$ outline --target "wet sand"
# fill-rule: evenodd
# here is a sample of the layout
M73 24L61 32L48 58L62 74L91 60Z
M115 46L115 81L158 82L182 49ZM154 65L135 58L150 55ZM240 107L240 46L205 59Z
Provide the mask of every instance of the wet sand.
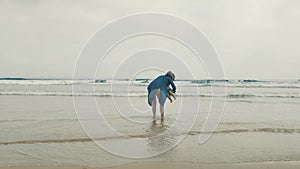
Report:
M234 100L227 101L224 115L220 124L209 141L204 144L199 144L198 140L202 125L206 116L209 100L202 99L202 106L195 125L182 142L170 151L154 157L140 160L124 158L114 155L102 149L89 139L82 130L73 107L72 97L28 96L0 96L1 112L0 135L1 140L0 145L0 169L41 169L84 168L107 169L164 168L168 169L187 168L206 168L210 169L221 168L235 169L240 168L250 169L287 168L299 168L300 150L299 139L300 141L299 110L298 100L274 99L270 100L264 99L265 102L256 101L250 102L238 102ZM174 109L178 109L176 104L166 106L167 114L164 125L148 123L139 128L134 124L129 123L122 118L110 114L111 101L109 97L98 97L97 100L100 104L108 106L103 111L111 124L121 132L134 137L125 139L145 138L149 135L163 132L175 119ZM173 142L177 136L181 136L181 129L177 133L168 135L162 138L148 139L149 143L146 148L135 145L126 145L132 149L146 149L150 152L155 152ZM131 101L136 101L138 106L143 107L146 103L144 97L133 97ZM151 114L148 116L129 116L135 120L151 119ZM108 141L113 145L121 139L111 139L104 137L103 141ZM180 102L182 98L178 97L176 101ZM118 99L126 99L122 97Z
M160 169L180 169L184 168L195 169L214 169L218 168L227 169L283 169L281 168L288 169L298 169L300 165L300 162L296 161L298 162L272 162L250 163L231 163L233 164L225 163L212 164L206 163L183 162L154 162L156 163L150 162L134 162L119 166L100 168L96 168L81 166L36 166L16 167L0 167L0 169L153 169L151 168Z

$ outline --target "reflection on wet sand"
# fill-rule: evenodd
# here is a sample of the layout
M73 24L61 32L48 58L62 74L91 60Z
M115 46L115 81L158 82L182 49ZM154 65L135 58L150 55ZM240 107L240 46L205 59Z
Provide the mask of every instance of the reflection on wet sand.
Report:
M165 120L155 120L151 122L150 126L146 132L148 133L146 134L152 136L148 138L147 142L148 142L147 146L148 146L150 152L156 152L169 149L175 145L177 141L176 134L172 134L169 129L170 127L171 126L167 124L163 121Z

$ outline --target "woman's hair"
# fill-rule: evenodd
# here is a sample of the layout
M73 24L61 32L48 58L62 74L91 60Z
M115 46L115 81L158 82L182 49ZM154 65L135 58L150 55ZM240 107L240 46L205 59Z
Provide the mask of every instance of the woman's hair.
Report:
M175 74L173 72L169 71L164 75L171 77L173 81L174 79L175 81Z

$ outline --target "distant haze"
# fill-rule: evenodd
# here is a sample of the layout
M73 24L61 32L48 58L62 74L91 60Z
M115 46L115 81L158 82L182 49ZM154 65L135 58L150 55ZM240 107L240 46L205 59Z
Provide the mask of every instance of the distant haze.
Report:
M222 1L204 0L168 0L164 1L158 0L151 0L147 1L137 0L118 1L114 0L31 0L0 0L0 77L52 78L72 78L75 63L81 48L92 34L106 24L118 18L128 15L141 12L160 12L170 14L185 19L206 34L217 50L224 67L226 77L230 79L300 79L300 0L226 0ZM112 70L108 67L103 72L103 77L109 77Z

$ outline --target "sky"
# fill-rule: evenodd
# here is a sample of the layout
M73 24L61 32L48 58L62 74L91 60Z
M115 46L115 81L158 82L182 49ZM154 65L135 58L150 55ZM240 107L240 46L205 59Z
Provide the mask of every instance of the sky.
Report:
M217 50L224 69L226 78L231 79L300 79L300 1L296 0L190 0L183 1L179 0L129 0L125 1L107 0L0 0L0 77L52 78L72 78L74 69L79 53L89 38L99 29L110 22L119 18L137 13L150 12L158 12L168 14L182 18L196 27L204 33ZM142 39L133 39L124 43L114 51L117 55L109 57L102 69L100 77L109 78L126 52L121 50L130 49L140 49L151 46L151 44L158 44L163 48L165 43L177 45L167 39L147 36ZM197 75L199 74L198 78L204 78L203 71L203 66L195 64L191 59L189 63ZM183 53L185 49L178 47L176 49L180 58L189 60L188 55ZM197 72L197 67L202 74Z

